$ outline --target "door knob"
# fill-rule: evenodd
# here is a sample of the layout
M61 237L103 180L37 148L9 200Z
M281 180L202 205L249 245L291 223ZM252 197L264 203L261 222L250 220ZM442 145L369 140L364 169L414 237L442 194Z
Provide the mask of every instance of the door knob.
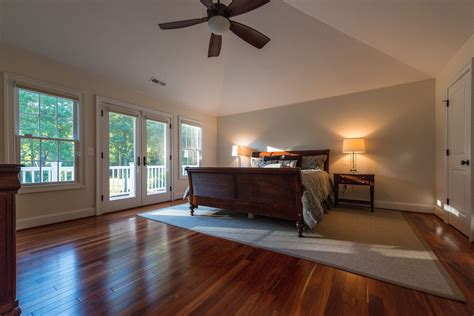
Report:
M470 165L470 161L468 160L462 160L461 163L461 165L465 165L469 166Z

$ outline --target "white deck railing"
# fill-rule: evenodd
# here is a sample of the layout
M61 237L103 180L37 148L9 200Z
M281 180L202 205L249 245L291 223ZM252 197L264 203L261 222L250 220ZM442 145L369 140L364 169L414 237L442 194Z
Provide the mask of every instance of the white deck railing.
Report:
M135 172L131 171L135 170L135 166L132 162L129 166L110 166L109 171L110 197L114 198L132 195L135 193ZM147 193L152 193L166 192L166 167L163 165L147 165Z
M75 181L75 167L62 167L60 162L57 166L53 162L51 167L23 167L20 174L21 183L41 183L46 182ZM135 164L132 163L128 166L109 166L109 183L110 197L115 198L133 195L135 192L135 173L131 171L135 169ZM162 165L147 165L147 193L153 193L166 192L167 178L166 166ZM197 166L187 166L182 166L182 173L188 167L199 167Z
M33 167L21 167L20 178L22 184L57 182L74 181L75 179L75 167L64 167L60 164L54 162L48 167L41 167L37 166Z

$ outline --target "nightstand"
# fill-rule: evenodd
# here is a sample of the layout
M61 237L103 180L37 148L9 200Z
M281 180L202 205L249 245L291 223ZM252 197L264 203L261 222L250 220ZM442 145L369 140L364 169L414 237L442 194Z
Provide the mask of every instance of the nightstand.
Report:
M336 208L339 202L349 203L362 204L370 205L371 211L374 212L374 202L375 180L375 174L344 174L334 173L334 184L335 204ZM339 185L354 185L365 186L369 187L370 193L370 201L350 199L339 199Z

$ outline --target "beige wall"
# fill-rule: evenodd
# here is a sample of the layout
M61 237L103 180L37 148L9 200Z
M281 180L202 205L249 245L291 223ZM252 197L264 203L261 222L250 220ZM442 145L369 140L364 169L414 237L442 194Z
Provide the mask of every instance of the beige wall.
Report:
M417 82L286 106L270 109L227 116L218 118L218 162L220 166L236 165L236 161L230 154L232 144L246 145L259 150L265 150L267 146L288 150L295 149L322 149L329 148L331 152L330 167L332 172L347 172L349 168L349 156L341 153L343 137L366 137L366 154L359 155L358 164L359 172L376 173L376 198L378 207L432 212L434 203L434 171L435 137L433 132L435 127L434 98L435 80L426 80ZM366 195L353 188L345 193L349 195Z
M85 136L83 140L87 154L87 148L95 148L95 101L96 95L108 97L149 108L159 110L173 115L176 124L178 114L203 122L203 164L211 166L216 164L216 118L188 109L178 107L172 104L161 103L159 99L150 97L110 81L99 79L92 75L71 67L53 62L21 50L3 45L0 49L0 72L7 72L81 91L84 96L85 118ZM95 192L96 188L95 169L95 156L85 156L85 188L81 189L42 193L20 194L17 199L17 216L23 227L32 222L45 222L62 219L77 215L89 213L95 209ZM3 116L4 102L2 84L0 88L0 146L0 162L4 162L4 124ZM178 179L175 171L175 194L183 193L187 181ZM174 157L178 158L177 151L177 130L175 130L175 138ZM175 170L177 170L177 159L175 159Z
M436 198L444 203L446 199L446 174L445 167L446 133L446 110L445 103L442 101L446 99L446 94L449 84L459 76L464 69L472 66L474 58L474 34L459 50L446 65L440 74L436 77ZM436 214L444 219L446 214L441 208L436 208ZM471 229L473 233L472 240L474 240L474 226ZM471 142L474 142L474 134L471 136ZM471 146L471 152L474 148L474 143ZM470 225L474 225L474 219ZM471 188L474 190L474 184ZM474 129L470 130L474 133ZM473 211L471 215L474 216ZM474 103L474 99L471 101ZM474 104L472 108L474 109ZM472 112L474 116L474 111Z

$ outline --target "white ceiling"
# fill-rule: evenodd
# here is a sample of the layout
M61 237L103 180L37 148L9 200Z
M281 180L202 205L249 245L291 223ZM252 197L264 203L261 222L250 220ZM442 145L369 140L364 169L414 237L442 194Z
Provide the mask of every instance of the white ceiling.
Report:
M432 64L430 50L422 47L427 54L420 62L389 49L366 45L370 40L351 37L335 28L336 22L331 26L300 11L280 0L275 0L255 11L235 18L235 20L256 28L271 38L271 42L261 50L254 49L231 33L224 35L221 57L213 59L207 59L207 49L210 35L206 24L178 30L164 31L158 29L157 23L205 16L205 8L196 0L4 0L3 21L3 40L15 46L29 50L62 63L68 64L129 85L172 104L188 106L216 115L224 115L278 106L426 79L435 72ZM359 9L344 10L353 21L353 29L364 29L364 22L353 17ZM460 42L461 35L450 27L449 34L437 34L441 43L454 36ZM424 36L433 38L427 28L419 40L438 49L438 41L424 40ZM146 80L153 75L169 84L165 87L150 84ZM450 52L432 54L444 65ZM332 21L340 21L334 9L327 9ZM394 27L392 23L385 24L379 18L379 29ZM405 55L410 56L410 47L405 46ZM410 36L407 40L410 46L415 42ZM350 0L362 3L376 0ZM423 15L424 10L419 9L417 14ZM307 9L314 14L314 7ZM347 4L341 2L342 9Z
M474 0L313 0L286 0L284 1L313 17L421 71L434 77L439 73L447 62L470 37L474 29Z

